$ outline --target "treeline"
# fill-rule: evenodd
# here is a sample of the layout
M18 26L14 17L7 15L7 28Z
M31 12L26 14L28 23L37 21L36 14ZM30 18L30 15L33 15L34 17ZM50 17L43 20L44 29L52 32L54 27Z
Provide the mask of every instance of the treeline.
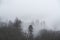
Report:
M60 40L60 31L53 31L49 30L49 31L45 29L41 30L40 31L38 35L39 36L34 37L33 34L33 25L31 23L28 27L28 34L23 32L22 31L22 25L21 27L22 21L17 18L16 18L14 22L10 21L8 22L10 23L0 22L0 40Z
M43 29L44 30L41 30L39 34L35 39L36 40L60 40L60 31L55 31Z
M23 34L21 30L22 30L21 27L21 21L17 19L16 18L15 22L11 22L10 20L8 24L3 22L0 23L1 24L0 27L0 40L26 40L26 38Z

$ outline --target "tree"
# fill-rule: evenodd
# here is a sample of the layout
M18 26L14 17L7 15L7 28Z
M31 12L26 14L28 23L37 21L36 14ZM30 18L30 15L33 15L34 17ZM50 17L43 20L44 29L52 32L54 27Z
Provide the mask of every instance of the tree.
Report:
M15 27L20 27L21 25L21 20L20 20L17 18L16 17L14 24Z
M17 18L16 17L14 24L13 24L16 29L16 32L18 29L21 33L21 22L22 24L21 20L20 20Z
M29 31L28 29L29 33L29 40L33 40L33 36L32 31L33 33L33 29L32 25L29 25L29 29L28 27Z

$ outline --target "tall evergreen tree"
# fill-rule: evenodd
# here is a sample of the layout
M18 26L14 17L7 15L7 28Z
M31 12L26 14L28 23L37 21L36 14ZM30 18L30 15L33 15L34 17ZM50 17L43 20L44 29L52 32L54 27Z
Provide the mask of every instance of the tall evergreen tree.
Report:
M33 32L32 34L33 30L33 26L31 25L30 24L28 30L29 28L29 40L33 40Z
M14 24L15 27L20 27L21 25L21 20L20 20L17 18L16 17Z

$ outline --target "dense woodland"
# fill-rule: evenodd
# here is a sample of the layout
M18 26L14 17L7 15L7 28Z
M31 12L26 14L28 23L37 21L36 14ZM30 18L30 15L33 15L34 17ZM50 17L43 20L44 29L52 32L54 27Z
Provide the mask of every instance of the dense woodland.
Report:
M17 18L16 18L14 22L10 21L7 23L0 21L0 40L60 40L60 31L53 31L49 30L49 31L45 29L41 30L38 34L38 36L34 37L33 34L33 26L31 25L28 26L29 31L28 29L29 33L27 34L23 32L22 31L21 25L22 21Z

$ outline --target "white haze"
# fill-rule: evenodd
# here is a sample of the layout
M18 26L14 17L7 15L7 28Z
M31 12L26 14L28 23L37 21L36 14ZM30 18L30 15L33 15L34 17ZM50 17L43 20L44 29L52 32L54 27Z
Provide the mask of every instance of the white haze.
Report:
M34 21L34 20L39 20L39 21L42 21L42 22L39 23L39 24L36 25L36 23L33 25L34 26L35 32L34 33L42 28L40 26L41 26L40 23L44 22L42 20L44 20L46 22L46 26L48 26L46 27L47 29L54 29L54 27L53 26L58 26L56 30L58 29L59 30L58 28L60 28L59 26L60 26L60 12L59 12L60 11L60 3L59 3L60 1L59 0L0 0L1 3L0 3L0 15L2 17L2 19L5 19L7 21L7 18L8 20L12 20L13 21L15 19L15 17L17 17L23 21L24 21L24 24L22 24L25 30L28 27L29 23L31 23L32 21ZM34 25L35 25L35 26Z

